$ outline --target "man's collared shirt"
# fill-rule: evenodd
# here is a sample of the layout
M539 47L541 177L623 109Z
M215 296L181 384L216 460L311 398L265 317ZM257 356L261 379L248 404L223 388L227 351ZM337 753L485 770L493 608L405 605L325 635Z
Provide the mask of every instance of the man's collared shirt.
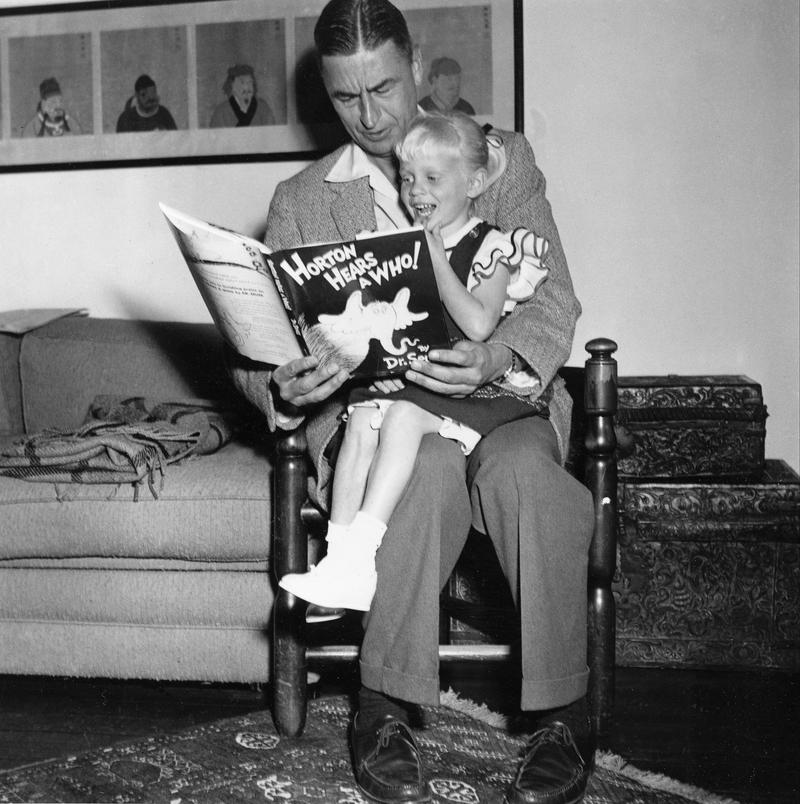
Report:
M351 142L346 147L338 160L326 177L327 182L350 182L367 176L372 192L378 232L408 227L411 223L402 205L397 189L384 174L355 143Z

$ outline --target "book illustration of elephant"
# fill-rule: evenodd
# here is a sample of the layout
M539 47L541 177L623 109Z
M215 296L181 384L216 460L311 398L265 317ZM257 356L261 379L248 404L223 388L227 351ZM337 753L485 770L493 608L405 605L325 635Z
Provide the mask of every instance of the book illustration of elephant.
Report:
M392 301L371 301L364 305L361 290L354 291L348 298L343 312L338 314L320 314L317 324L305 328L303 333L311 352L319 357L322 365L332 360L350 373L366 359L371 339L378 340L385 353L395 356L402 356L409 350L404 338L400 347L394 344L394 333L407 328L414 323L428 318L428 312L414 313L409 310L410 290L404 287L399 290Z

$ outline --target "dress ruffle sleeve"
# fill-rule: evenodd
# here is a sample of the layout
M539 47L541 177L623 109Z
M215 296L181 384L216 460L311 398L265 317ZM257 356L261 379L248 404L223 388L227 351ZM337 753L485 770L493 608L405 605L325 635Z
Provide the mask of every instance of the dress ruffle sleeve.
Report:
M547 240L524 228L518 228L508 233L493 231L489 232L475 255L467 282L467 289L471 290L479 284L484 276L492 276L499 263L509 272L509 280L503 312L508 313L520 302L530 299L534 294L537 288L547 278L548 270L544 265L549 247Z

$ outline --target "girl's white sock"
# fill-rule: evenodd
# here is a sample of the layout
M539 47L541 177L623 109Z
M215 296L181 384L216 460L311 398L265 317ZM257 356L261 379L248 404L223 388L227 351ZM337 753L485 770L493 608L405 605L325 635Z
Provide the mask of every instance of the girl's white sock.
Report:
M326 541L334 541L346 535L351 525L348 525L329 521L326 536Z
M363 511L359 511L355 517L349 528L350 535L361 540L365 540L370 544L374 544L375 549L377 550L387 529L387 524Z

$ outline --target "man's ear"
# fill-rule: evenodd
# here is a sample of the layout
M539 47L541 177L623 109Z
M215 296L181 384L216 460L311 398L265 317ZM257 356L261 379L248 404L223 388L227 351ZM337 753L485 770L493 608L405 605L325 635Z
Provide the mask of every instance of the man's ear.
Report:
M479 168L478 170L474 171L468 181L467 194L470 199L475 199L481 195L488 185L488 174L485 168Z
M419 87L422 83L424 72L422 56L420 48L418 46L414 46L412 52L412 60L411 64L412 68L412 74L414 78L415 85Z

